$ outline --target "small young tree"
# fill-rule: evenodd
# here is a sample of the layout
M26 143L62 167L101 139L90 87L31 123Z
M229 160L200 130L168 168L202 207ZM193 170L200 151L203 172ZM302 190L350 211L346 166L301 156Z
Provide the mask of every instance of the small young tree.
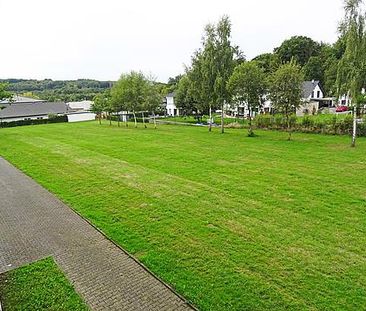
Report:
M121 103L129 111L133 113L135 126L136 128L137 126L136 112L141 110L145 101L144 97L145 95L146 79L141 72L132 72L128 74L122 74L120 78L114 85L111 91L112 102L117 103Z
M99 120L99 124L101 124L101 121L103 112L107 112L110 98L109 99L109 94L105 93L100 93L102 94L98 94L94 97L93 102L91 106L91 111L96 114Z
M248 136L254 136L252 125L252 119L253 111L260 107L263 96L265 95L266 85L265 81L266 81L265 75L263 69L259 68L255 62L247 62L239 65L235 68L233 73L228 83L228 87L234 98L233 100L238 100L246 103L249 113L249 127Z
M155 130L157 128L156 121L156 115L155 117L156 112L160 107L162 103L163 99L163 97L159 91L159 90L155 82L151 79L149 79L146 84L144 98L145 96L144 109L147 111L152 113L154 122L154 126Z
M270 81L269 87L270 93L270 97L273 106L276 111L284 114L286 120L288 135L288 140L291 140L291 126L290 117L301 105L303 76L300 68L294 61L291 62L283 65L271 76Z

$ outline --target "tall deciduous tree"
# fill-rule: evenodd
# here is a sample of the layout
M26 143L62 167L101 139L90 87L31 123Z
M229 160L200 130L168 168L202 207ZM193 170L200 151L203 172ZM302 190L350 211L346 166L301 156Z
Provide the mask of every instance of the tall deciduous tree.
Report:
M284 114L286 120L288 135L288 140L291 140L291 125L290 118L292 114L296 112L296 109L301 106L303 76L300 68L294 61L290 61L292 62L283 65L271 76L270 81L270 97L273 106L276 111Z
M259 108L266 90L266 78L263 69L259 68L256 62L247 62L241 64L236 67L228 83L229 90L230 90L235 100L246 103L249 113L249 127L248 136L255 136L252 128L252 119L253 111Z
M353 130L352 147L354 147L356 142L356 135L357 127L356 112L357 98L360 94L362 89L366 84L366 15L362 0L344 0L345 8L345 16L340 26L340 31L345 39L345 51L339 63L337 78L338 91L338 95L348 93L352 99L352 103L354 106L354 123Z
M230 101L230 94L227 87L227 83L232 73L236 63L235 56L239 53L239 49L231 45L231 25L229 17L225 16L215 25L210 24L206 26L202 42L202 48L196 52L192 58L192 66L188 72L189 78L192 83L192 94L195 98L201 111L207 106L210 114L210 125L209 129L211 132L212 109L216 109L221 108L222 114L221 128L222 134L224 131L224 110L225 102Z

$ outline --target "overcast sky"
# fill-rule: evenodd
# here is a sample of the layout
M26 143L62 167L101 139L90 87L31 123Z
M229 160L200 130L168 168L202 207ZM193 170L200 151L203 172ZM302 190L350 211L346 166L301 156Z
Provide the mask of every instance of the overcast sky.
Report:
M224 14L230 15L233 26L233 42L241 47L248 59L252 58L261 53L270 52L285 39L295 35L305 35L319 41L334 42L337 37L336 28L343 14L342 0L205 0L185 0L181 1L165 0L136 0L130 1L112 0L0 0L0 45L0 78L70 79L89 78L104 80L116 80L123 71L138 70L151 74L164 83L170 77L183 72L183 64L189 64L193 51L199 47L204 26L208 23L217 21Z

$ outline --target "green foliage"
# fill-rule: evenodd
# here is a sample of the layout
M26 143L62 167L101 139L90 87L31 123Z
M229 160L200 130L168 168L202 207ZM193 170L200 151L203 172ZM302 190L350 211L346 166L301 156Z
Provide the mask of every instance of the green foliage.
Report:
M276 111L284 114L285 115L289 115L295 112L297 108L301 106L302 90L303 76L300 68L295 62L291 62L281 66L270 78L270 97L273 106Z
M296 36L284 41L281 46L275 49L275 52L279 57L282 63L286 63L292 61L290 60L295 59L297 63L301 66L303 66L309 61L310 57L320 55L320 45L316 42L310 38L303 36Z
M0 80L0 83L5 82L9 84L9 91L19 94L29 95L29 91L32 94L31 98L38 98L50 101L68 101L91 100L98 94L101 93L110 88L112 83L109 81L99 81L87 79L56 81L50 79L40 80L9 79L8 79L4 80Z
M2 83L0 83L0 101L8 99L11 99L12 97L12 93L7 91L8 87L8 84Z
M348 135L352 133L353 123L353 119L351 115L343 115L329 114L327 115L309 115L301 117L296 117L296 115L292 115L290 120L292 129L298 132L327 134L332 135ZM281 114L273 115L258 115L255 119L255 123L258 128L267 129L274 129L285 130L287 127L287 121L285 116ZM366 136L366 118L363 123L359 124L358 129L358 136Z
M281 61L278 55L274 53L265 53L253 58L253 61L255 61L259 67L263 69L266 74L271 74L277 70L281 64Z
M249 111L249 131L248 135L253 137L253 131L251 125L251 120L253 111L257 111L261 104L267 89L266 84L266 77L264 72L253 60L252 62L246 62L239 65L235 68L233 73L228 82L228 86L229 90L233 96L233 101L236 102L245 103Z
M345 41L345 51L339 63L337 78L338 95L349 93L353 99L355 99L354 103L357 104L357 98L361 92L361 89L366 86L366 13L363 8L361 0L344 0L345 6L345 16L340 27L340 31Z
M81 310L85 311L90 310L75 291L75 290L57 266L52 258L47 258L20 268L7 272L0 276L0 294L2 306L6 311L32 310L43 311L49 310L66 311L72 310L77 311Z
M206 25L202 49L195 52L192 58L192 63L191 68L188 68L187 73L192 89L190 94L198 105L197 108L202 112L208 111L209 107L216 109L220 109L225 101L230 101L230 94L227 87L227 83L234 69L236 63L235 58L237 48L232 45L230 40L231 36L231 25L229 17L225 16L215 25Z
M184 75L183 75L178 84L178 86L175 93L175 97L174 99L177 106L182 112L184 114L190 114L194 111L197 111L197 105L194 97L192 94L192 87L193 89L192 83L189 77L190 76L186 74Z
M56 116L58 115L49 115L48 119L38 119L26 120L22 120L6 122L2 122L0 123L0 127L6 128L7 127L12 127L28 125L37 125L41 124L58 123L68 122L68 119L66 115Z

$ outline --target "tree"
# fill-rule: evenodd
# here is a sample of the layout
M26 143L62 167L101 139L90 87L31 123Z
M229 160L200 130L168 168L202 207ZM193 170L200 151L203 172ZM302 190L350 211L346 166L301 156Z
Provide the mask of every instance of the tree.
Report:
M303 36L294 36L289 39L284 41L281 46L275 49L275 54L277 54L281 60L282 63L286 63L292 61L290 60L295 59L298 64L302 67L309 61L310 57L314 56L318 56L320 52L320 45L316 42L310 38Z
M8 85L4 83L0 83L0 101L8 99L10 100L12 97L12 93L11 93L7 91Z
M175 102L180 111L183 111L183 114L191 114L195 109L196 111L196 103L194 98L192 95L192 84L187 74L186 74L184 75L183 75L178 84L178 86L175 92Z
M294 60L289 63L283 65L271 76L270 81L270 97L273 106L276 111L284 114L286 119L287 128L288 134L288 140L291 140L291 125L290 118L291 114L295 113L297 108L301 106L303 76L301 72L300 66L297 65Z
M263 69L266 74L271 74L278 69L281 64L281 61L277 54L267 53L263 53L265 54L261 54L254 58L253 59L252 61L255 61L259 67Z
M230 101L230 95L227 87L227 83L232 73L236 63L235 55L239 52L238 48L231 45L231 24L228 17L224 16L216 25L210 24L205 27L205 32L202 43L202 48L195 52L192 58L192 67L188 69L187 73L192 84L193 91L191 93L194 97L200 110L208 108L210 116L209 129L211 132L212 109L216 109L221 108L221 132L224 133L224 110L225 102Z
M110 99L109 94L108 95L105 91L104 93L99 94L94 97L93 102L91 106L91 111L95 113L98 117L99 121L99 125L100 123L101 125L102 113L107 111L108 109Z
M257 63L252 61L240 64L235 68L233 73L228 83L228 87L235 99L241 102L245 102L249 111L249 127L248 136L255 136L252 128L252 117L253 111L257 109L261 104L262 99L265 94L266 87L264 70L258 67Z
M144 109L153 114L154 126L155 130L157 128L155 115L156 111L160 108L163 98L161 94L159 89L154 80L150 79L149 79L146 84L145 92L144 97L145 95Z
M142 110L145 99L145 90L147 81L143 74L140 72L133 71L128 74L122 74L120 78L114 85L111 90L112 102L114 106L118 105L133 113L135 126L136 128L137 126L136 112Z
M338 96L346 93L350 96L352 105L354 106L354 121L352 143L352 147L355 147L356 142L357 122L356 109L357 111L357 99L361 93L362 88L366 86L366 14L364 9L362 0L344 0L345 16L340 26L340 32L345 40L345 51L339 63L337 78Z

